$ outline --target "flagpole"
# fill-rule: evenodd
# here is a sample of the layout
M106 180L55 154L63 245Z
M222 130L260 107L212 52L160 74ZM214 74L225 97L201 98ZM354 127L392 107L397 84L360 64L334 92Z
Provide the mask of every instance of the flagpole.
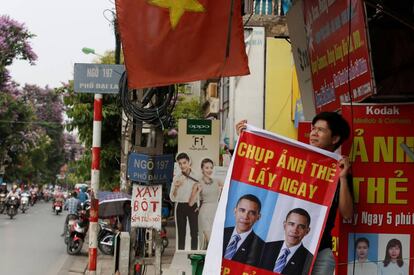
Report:
M230 0L230 12L229 17L228 30L227 34L226 49L225 59L227 59L229 57L231 38L232 23L232 19L234 15L234 0Z

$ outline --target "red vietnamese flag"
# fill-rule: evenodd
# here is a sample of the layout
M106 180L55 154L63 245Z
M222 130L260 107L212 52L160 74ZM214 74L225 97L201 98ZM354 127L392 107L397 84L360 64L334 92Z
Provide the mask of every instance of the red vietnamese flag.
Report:
M226 76L244 75L249 74L247 58L245 51L243 26L241 15L241 4L240 0L117 0L116 5L117 16L128 76L128 88L137 88L152 87L193 81ZM231 1L234 1L231 29L229 53L226 59L226 53L231 5Z

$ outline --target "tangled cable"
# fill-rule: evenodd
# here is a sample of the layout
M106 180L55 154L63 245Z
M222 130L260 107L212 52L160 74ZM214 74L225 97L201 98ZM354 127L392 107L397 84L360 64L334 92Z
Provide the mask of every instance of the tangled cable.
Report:
M127 75L125 70L120 79L120 94L119 92L122 107L126 113L136 121L145 122L156 127L161 127L163 130L172 125L173 121L171 114L175 106L177 98L177 90L174 85L144 89L144 94L142 100L133 100L131 95L128 92Z

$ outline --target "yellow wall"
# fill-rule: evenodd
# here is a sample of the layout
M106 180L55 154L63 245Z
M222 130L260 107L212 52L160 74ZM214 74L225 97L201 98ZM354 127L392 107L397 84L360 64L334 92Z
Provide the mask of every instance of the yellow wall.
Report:
M293 94L292 87L292 74L294 68L290 45L285 39L267 38L266 57L266 79L265 102L265 129L293 139L297 139L297 130L294 126L294 110L292 106L294 106L298 95L297 85L293 85L296 91Z

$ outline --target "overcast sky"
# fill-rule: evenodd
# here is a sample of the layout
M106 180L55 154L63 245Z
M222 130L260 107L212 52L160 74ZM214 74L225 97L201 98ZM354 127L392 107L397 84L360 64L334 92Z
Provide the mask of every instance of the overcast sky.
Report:
M59 0L0 0L0 15L8 15L19 22L24 23L28 30L37 36L30 40L33 50L39 56L36 65L32 66L26 61L16 61L9 68L13 79L23 86L25 83L38 85L42 87L48 86L52 88L61 86L61 82L67 82L73 78L73 71L74 63L91 63L98 57L91 55L87 55L81 52L82 47L94 48L96 52L101 54L109 50L114 50L115 42L112 25L110 21L113 17L111 12L105 10L114 10L114 2L107 0L69 0L65 1Z

